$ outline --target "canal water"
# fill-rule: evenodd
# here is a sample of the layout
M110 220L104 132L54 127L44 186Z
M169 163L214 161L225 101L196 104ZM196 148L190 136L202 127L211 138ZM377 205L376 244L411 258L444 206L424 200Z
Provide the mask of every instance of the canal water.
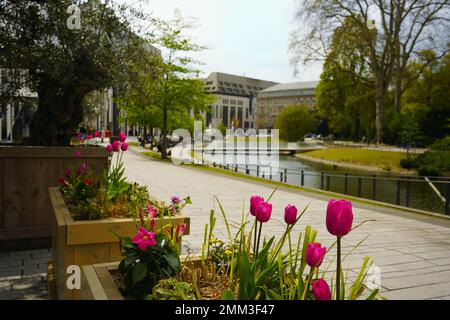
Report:
M376 172L376 173L361 170L346 168L335 168L332 166L308 161L291 156L286 156L280 155L279 162L274 164L279 168L277 173L270 175L267 168L263 169L251 165L247 166L250 175L262 177L276 181L286 180L286 183L299 186L301 185L301 171L304 171L304 187L320 189L322 183L321 172L324 172L323 189L345 194L345 174L348 173L347 194L354 196L358 196L359 190L359 177L361 177L361 198L372 199L375 195L375 200L392 204L396 204L397 200L398 178L405 180L405 178L394 174ZM445 213L445 205L442 201L426 181L419 177L413 177L409 182L405 181L401 181L399 191L400 205L440 213ZM446 184L437 182L433 183L444 197L446 193ZM246 167L241 165L237 168L239 172L246 173ZM382 179L376 179L374 194L373 174ZM284 169L286 169L286 178L284 175ZM231 164L230 169L235 169ZM273 172L277 171L275 167ZM330 176L327 180L326 176ZM327 183L329 180L329 187Z

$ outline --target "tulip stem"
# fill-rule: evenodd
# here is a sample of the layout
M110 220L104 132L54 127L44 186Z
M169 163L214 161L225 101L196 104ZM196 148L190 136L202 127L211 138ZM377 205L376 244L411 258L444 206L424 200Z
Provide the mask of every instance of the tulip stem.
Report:
M337 266L336 285L336 300L340 300L340 291L341 273L341 237L337 237Z
M256 257L256 251L257 235L257 220L255 216L255 220L254 235L253 252L253 256Z
M259 251L260 240L261 236L262 228L263 223L261 221L260 223L258 235L257 245L256 249L256 253L255 260L257 259Z

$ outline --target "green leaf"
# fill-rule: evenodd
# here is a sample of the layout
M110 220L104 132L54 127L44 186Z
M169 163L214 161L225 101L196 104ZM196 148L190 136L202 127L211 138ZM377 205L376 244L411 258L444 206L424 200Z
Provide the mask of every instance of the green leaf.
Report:
M132 279L134 285L144 279L147 274L147 270L148 271L146 263L142 262L140 262L133 268L132 273Z
M166 261L173 270L179 270L180 266L180 263L178 259L174 256L170 254L166 254L164 257Z
M223 291L220 298L222 300L235 300L235 297L233 291L229 289L227 289Z
M376 297L379 291L379 289L375 289L377 290L373 290L371 294L365 299L367 300L374 300Z

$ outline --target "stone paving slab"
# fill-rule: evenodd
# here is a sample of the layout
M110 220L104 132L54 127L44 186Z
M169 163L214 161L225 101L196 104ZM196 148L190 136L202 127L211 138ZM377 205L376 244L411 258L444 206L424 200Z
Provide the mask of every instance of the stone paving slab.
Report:
M0 300L13 300L24 299L41 300L49 298L47 289L46 274L47 262L51 260L51 249L40 249L38 250L32 250L3 253L0 256Z
M411 213L354 203L354 226L366 220L377 220L366 223L343 239L343 252L349 252L354 245L368 236L366 240L344 264L349 266L352 272L357 272L365 256L369 255L381 269L383 295L390 299L450 299L450 226L448 222ZM272 193L273 186L205 171L185 166L179 166L146 158L138 153L139 148L130 148L134 150L125 154L125 173L131 180L147 185L151 194L163 200L175 194L182 196L190 195L193 205L185 207L184 212L191 217L191 235L183 238L185 251L196 252L200 250L203 239L204 225L209 222L209 212L213 207L217 213L216 233L227 236L214 196L219 198L230 220L239 223L243 204L248 211L248 201L251 195L260 195L266 197ZM317 239L325 246L329 246L336 240L326 231L325 220L327 198L295 190L280 188L271 200L273 207L272 219L264 226L265 234L279 236L284 232L283 217L284 206L290 203L301 209L311 202L309 209L300 222L294 236L304 230L305 225L310 225L318 231Z

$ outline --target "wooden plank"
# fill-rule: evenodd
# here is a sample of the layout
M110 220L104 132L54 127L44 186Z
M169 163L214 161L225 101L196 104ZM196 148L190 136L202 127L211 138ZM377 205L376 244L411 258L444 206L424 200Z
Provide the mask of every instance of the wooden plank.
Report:
M50 147L28 146L0 146L0 158L50 158L54 157L59 158L63 157L68 158L75 158L75 152L77 148L73 147ZM108 156L108 153L105 148L101 147L82 147L78 149L80 149L82 157L94 158L99 157L104 158Z
M93 266L89 265L90 266L82 266L82 292L80 296L82 298L88 298L94 300L108 300L107 296L105 292L102 287L102 286Z
M67 244L71 245L93 243L104 243L117 242L119 241L116 235L123 236L133 236L136 232L136 226L134 220L127 218L111 218L107 219L86 221L77 221L69 222L67 226ZM174 226L181 224L188 220L185 216L171 218L171 220ZM161 223L169 223L169 219L166 218L162 221L158 219L155 222L155 230L159 230ZM187 227L188 232L191 229Z
M21 235L20 238L23 239L36 238L40 238L51 237L51 226L42 226L40 227L23 227L3 229L0 229L0 240L8 240L17 239L17 235Z

